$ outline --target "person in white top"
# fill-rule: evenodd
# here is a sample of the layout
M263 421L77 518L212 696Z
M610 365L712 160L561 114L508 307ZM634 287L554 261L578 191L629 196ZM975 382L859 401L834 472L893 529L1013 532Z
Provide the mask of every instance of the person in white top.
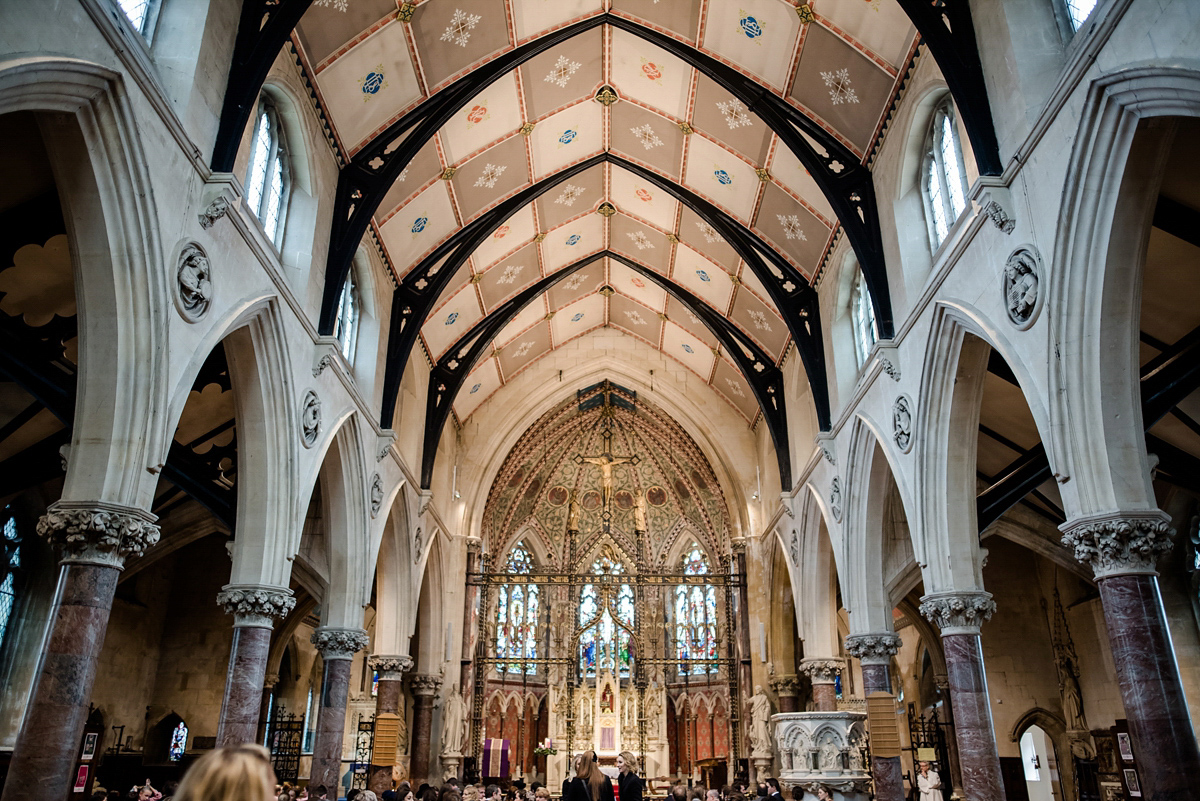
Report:
M938 773L932 769L929 761L920 761L919 766L919 771L917 775L917 786L920 793L919 797L920 801L940 801L941 780Z

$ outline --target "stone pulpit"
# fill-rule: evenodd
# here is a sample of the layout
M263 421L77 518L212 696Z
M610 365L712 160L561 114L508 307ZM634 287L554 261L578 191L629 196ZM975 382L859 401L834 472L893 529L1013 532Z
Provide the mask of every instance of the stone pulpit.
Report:
M871 778L867 758L866 713L845 711L778 713L770 718L780 759L779 781L788 786L800 786L805 790L804 801L816 800L818 788L825 786L835 800L866 801L869 795Z

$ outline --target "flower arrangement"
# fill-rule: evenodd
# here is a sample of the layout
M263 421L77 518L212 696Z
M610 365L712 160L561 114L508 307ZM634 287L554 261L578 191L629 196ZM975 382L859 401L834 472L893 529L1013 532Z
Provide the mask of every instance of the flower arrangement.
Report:
M534 748L534 754L538 756L545 756L556 755L558 752L553 746L551 738L546 738L545 741Z

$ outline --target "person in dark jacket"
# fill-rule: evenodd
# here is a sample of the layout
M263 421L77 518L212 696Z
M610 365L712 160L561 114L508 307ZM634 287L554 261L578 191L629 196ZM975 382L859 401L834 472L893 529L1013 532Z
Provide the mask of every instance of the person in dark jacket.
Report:
M639 765L635 756L630 751L621 751L617 758L617 766L619 770L618 787L620 801L642 801L643 793L643 781L638 774Z
M564 801L615 801L611 780L600 769L595 751L587 750L577 757L575 763L575 777L567 787L564 796Z

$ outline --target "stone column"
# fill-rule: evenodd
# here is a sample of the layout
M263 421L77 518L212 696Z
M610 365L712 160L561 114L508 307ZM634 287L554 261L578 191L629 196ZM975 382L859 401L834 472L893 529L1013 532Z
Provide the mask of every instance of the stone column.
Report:
M309 784L331 788L337 787L340 779L347 700L353 656L369 643L367 632L358 628L338 628L321 626L312 633L311 640L321 655L323 663L323 675Z
M271 712L271 695L279 680L278 673L266 674L264 681L256 737L256 742L263 743L266 735L266 730Z
M958 755L958 745L956 737L949 737L946 744L950 763L949 768L953 791L953 797L964 798L961 765ZM934 673L934 683L943 702L944 715L940 716L939 723L948 724L951 730L956 730L954 719L954 711L949 689L949 679L943 674Z
M837 676L841 673L843 666L843 660L835 658L813 658L802 660L798 669L800 673L809 677L812 683L815 711L837 711L837 704L835 682Z
M871 634L853 635L845 639L845 649L848 654L860 660L865 696L869 696L873 693L892 693L890 670L891 659L903 644L898 636L889 631ZM875 786L875 798L879 801L905 801L901 761L899 757L881 757L877 755L872 758L872 774Z
M938 626L941 632L951 699L954 707L956 736L962 771L963 788L970 801L1004 801L1005 795L987 689L979 628L994 612L995 604L990 593L979 591L959 591L928 594L922 598L920 608L921 614Z
M780 713L790 713L799 711L798 705L798 681L796 675L784 674L769 681L770 686L777 696Z
M10 763L3 798L68 798L71 794L75 762L79 748L118 578L127 557L137 556L157 542L160 534L153 515L135 508L97 502L84 503L61 501L52 504L37 526L38 534L62 550L57 606L54 611L40 670Z
M218 593L217 603L234 616L234 631L224 696L217 731L217 746L223 746L254 742L256 737L271 636L274 620L284 618L296 605L290 589L265 585L227 585Z
M434 701L442 682L440 676L425 674L413 675L411 686L414 701L413 722L410 743L411 741L410 782L417 787L423 782L440 785L440 777L430 776L432 717Z
M405 672L411 670L414 661L407 655L371 655L368 660L368 664L371 669L378 672L378 684L376 700L376 726L383 716L401 717L402 680ZM372 755L368 786L378 796L384 791L392 789L392 776L396 758L396 753L382 753L375 751ZM403 730L403 719L399 726Z
M1122 513L1079 518L1064 524L1062 543L1073 548L1076 559L1092 567L1099 589L1113 657L1137 762L1143 797L1155 801L1191 798L1200 769L1200 754L1190 719L1165 615L1155 567L1157 556L1170 550L1172 532L1166 514L1156 510L1142 513Z

